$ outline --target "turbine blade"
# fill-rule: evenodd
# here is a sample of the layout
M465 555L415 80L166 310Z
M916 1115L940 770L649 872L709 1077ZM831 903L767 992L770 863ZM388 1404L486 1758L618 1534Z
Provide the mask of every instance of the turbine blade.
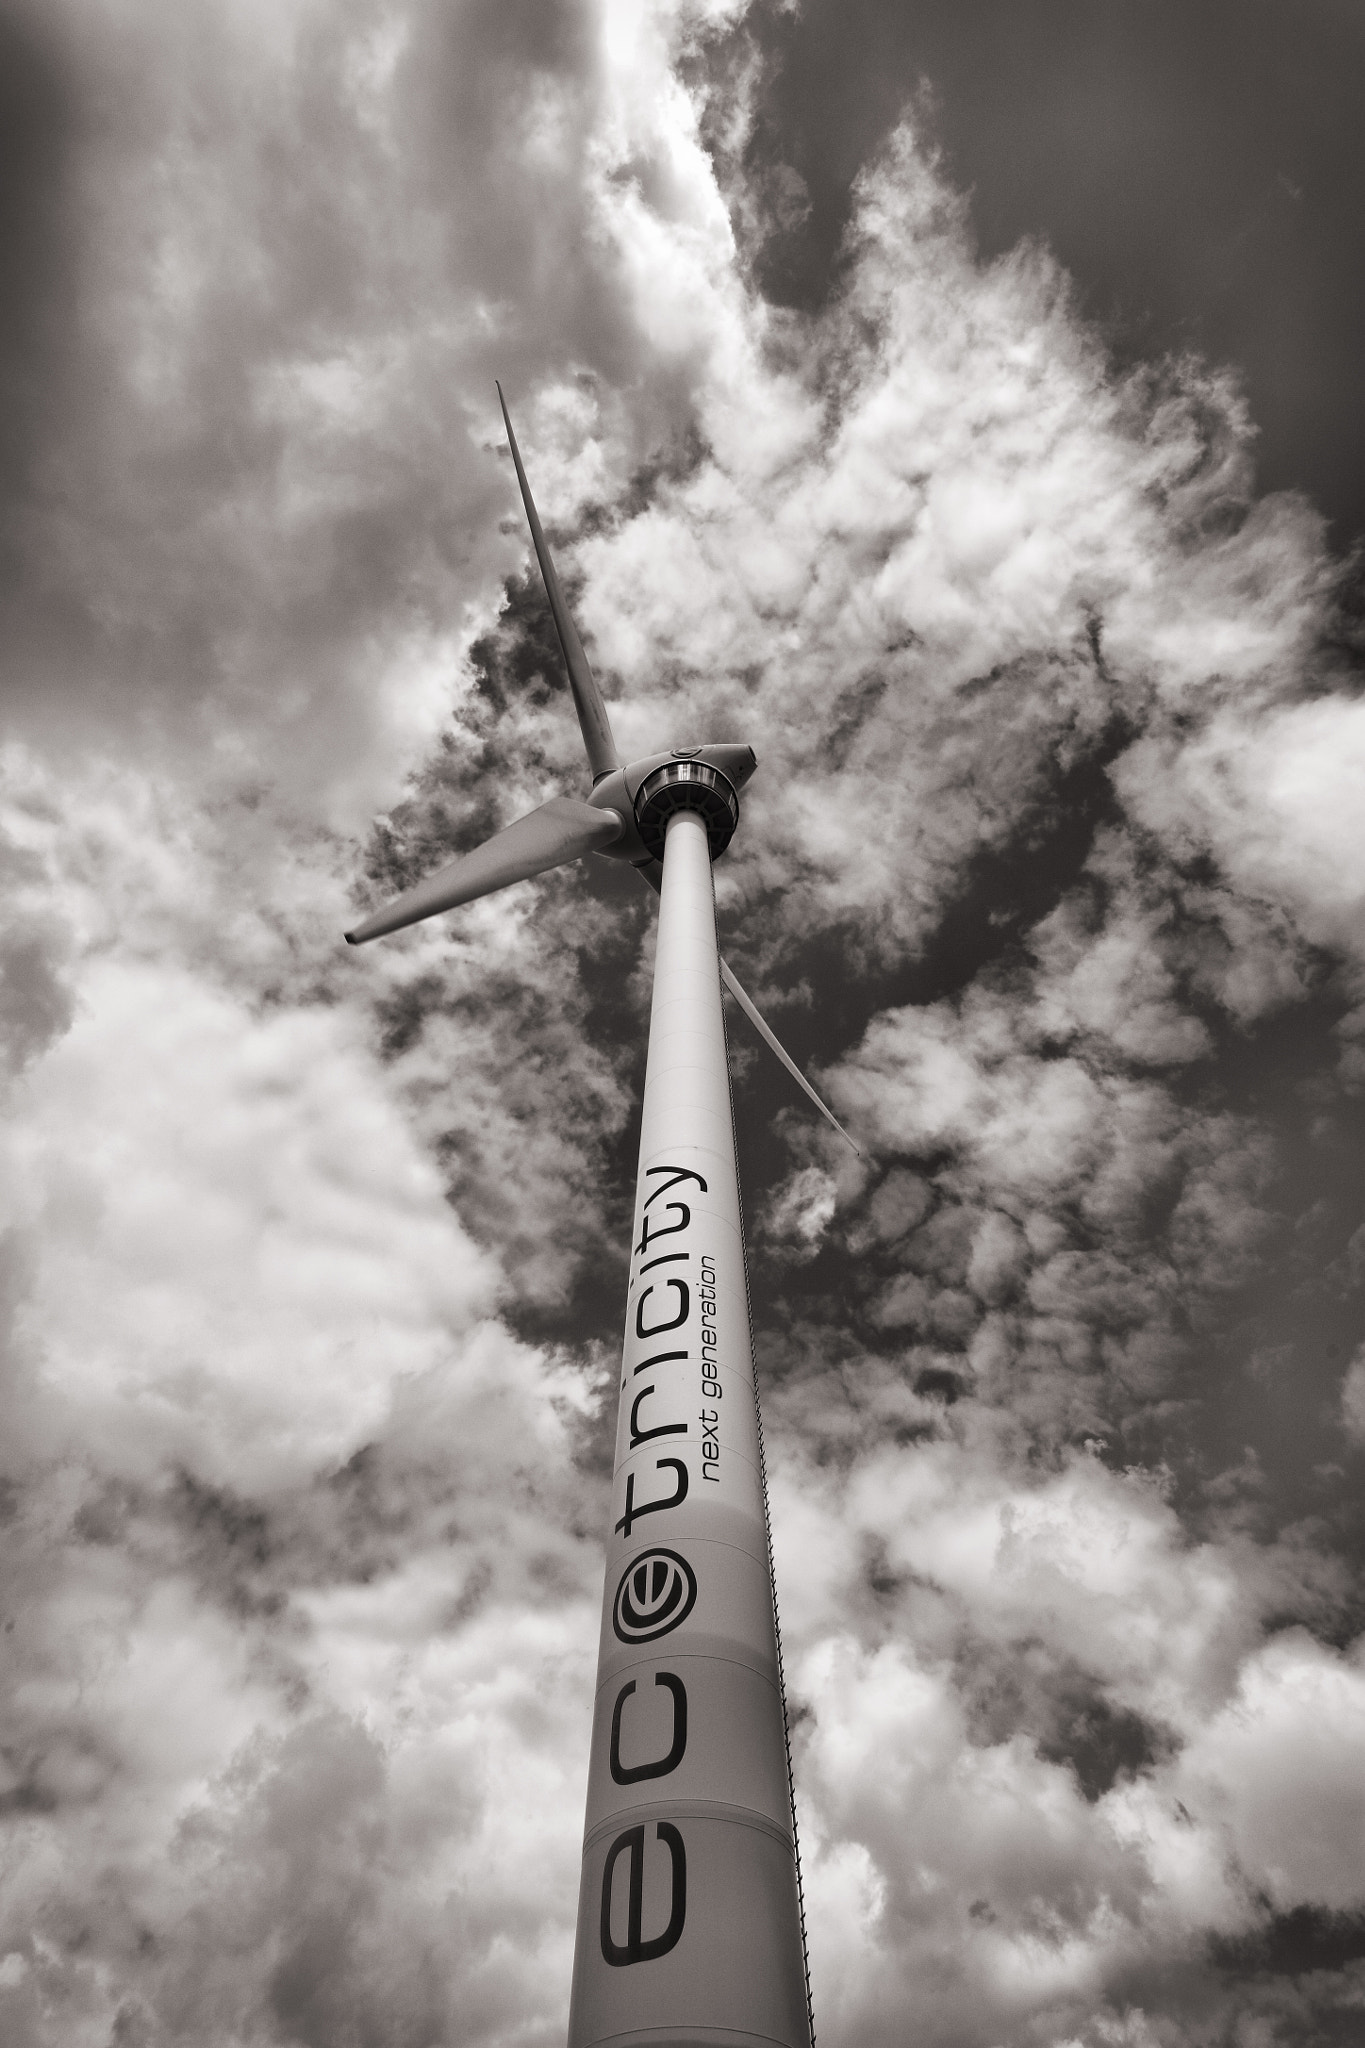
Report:
M744 1012L760 1036L824 1117L861 1158L860 1149L782 1046L722 958L720 965L722 982Z
M621 766L602 697L566 604L530 490L500 382L497 388L511 451L538 561L561 645L594 783Z
M625 828L618 812L560 796L508 826L479 847L444 866L346 933L347 944L358 945L433 915L470 902L575 859L618 838Z
M719 962L722 983L738 1003L763 1040L825 1118L861 1159L861 1149L838 1121L782 1046L722 958ZM662 863L655 860L638 864L636 870L656 895L661 895Z

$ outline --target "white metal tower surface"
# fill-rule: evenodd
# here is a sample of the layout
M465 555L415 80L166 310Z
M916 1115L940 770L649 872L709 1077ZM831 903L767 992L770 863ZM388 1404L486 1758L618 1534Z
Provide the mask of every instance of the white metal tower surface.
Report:
M623 767L541 530L508 418L509 440L594 779L589 799L554 798L375 913L346 937L357 944L594 851L635 864L661 897L624 1346L568 2048L813 2048L799 1871L721 995L722 980L830 1123L836 1122L779 1045L718 956L711 865L739 823L738 791L755 769L752 750L736 743L677 749Z
M680 808L668 822L639 1164L569 2040L570 2045L773 2041L806 2048L809 2026L793 1832L707 832L698 812Z

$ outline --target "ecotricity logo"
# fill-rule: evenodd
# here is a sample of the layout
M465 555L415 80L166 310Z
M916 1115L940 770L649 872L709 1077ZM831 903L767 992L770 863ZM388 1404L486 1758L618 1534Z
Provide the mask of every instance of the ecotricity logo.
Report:
M686 1560L675 1552L661 1547L643 1552L627 1566L618 1585L613 1608L613 1627L618 1638L629 1645L654 1641L678 1627L691 1611L697 1595L696 1577Z

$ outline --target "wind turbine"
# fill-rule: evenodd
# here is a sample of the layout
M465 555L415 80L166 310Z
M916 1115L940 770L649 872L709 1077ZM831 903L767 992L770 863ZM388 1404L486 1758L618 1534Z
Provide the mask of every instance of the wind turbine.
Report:
M757 766L751 747L733 742L682 748L621 764L604 704L559 586L499 385L507 436L586 747L593 782L589 798L555 797L403 894L345 935L356 945L594 852L634 864L661 897L632 1245L568 2048L760 2048L814 2048L800 1870L722 1005L722 980L817 1107L845 1135L718 957L711 865L739 824L739 792Z

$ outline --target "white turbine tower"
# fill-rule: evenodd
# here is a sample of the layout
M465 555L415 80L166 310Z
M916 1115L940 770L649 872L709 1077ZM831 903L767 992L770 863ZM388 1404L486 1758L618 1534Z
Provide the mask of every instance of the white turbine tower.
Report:
M359 944L595 851L636 865L661 896L631 1260L568 2048L813 2048L799 1865L721 995L722 978L780 1059L832 1124L838 1126L718 958L711 867L739 823L738 792L756 768L752 749L736 742L672 750L623 766L540 527L504 400L506 429L593 776L589 799L554 798L405 893L345 936Z

